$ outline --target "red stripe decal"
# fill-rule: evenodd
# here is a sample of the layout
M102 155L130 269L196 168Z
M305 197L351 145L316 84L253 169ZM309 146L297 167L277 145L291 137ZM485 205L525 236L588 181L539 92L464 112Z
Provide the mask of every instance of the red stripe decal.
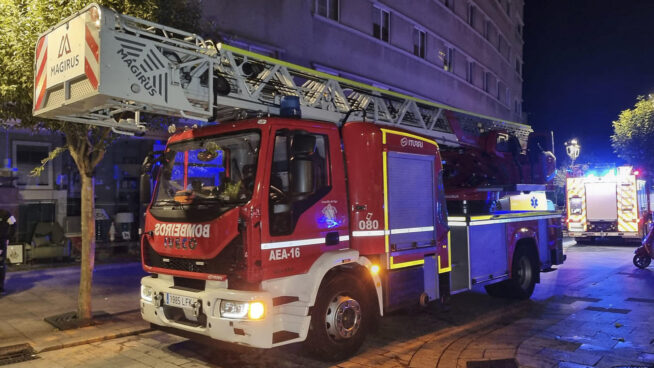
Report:
M44 43L45 37L47 36L44 36L39 39L36 51L36 59L38 60L42 47ZM47 48L46 49L47 51Z
M39 69L36 76L35 83L38 82L39 79L45 67L47 58L47 52L45 56L44 54L44 57L39 67Z
M99 52L98 54L99 49L98 45L96 41L90 31L88 27L89 26L86 26L85 37L87 45L88 45L92 52L97 62L98 60L99 62Z
M85 73L89 80L93 88L97 90L98 82L96 77L88 61L89 60L85 58Z
M35 111L41 108L42 107L41 104L43 100L45 93L46 87L47 75L44 79L39 96L36 103L35 107Z

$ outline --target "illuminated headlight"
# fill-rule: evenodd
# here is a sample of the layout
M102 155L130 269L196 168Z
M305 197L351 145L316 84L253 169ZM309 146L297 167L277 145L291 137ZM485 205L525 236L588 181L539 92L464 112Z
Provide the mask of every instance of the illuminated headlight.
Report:
M152 302L154 294L154 291L152 287L144 285L141 285L141 298L146 301L151 302Z
M263 303L259 302L244 302L238 301L222 300L220 306L220 316L224 318L237 319L248 319L257 320L262 318L265 313L265 308Z

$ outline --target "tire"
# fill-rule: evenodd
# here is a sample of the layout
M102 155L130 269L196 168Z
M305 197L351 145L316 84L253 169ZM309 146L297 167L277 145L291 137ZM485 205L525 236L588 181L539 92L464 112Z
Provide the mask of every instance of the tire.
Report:
M533 293L537 277L537 273L539 271L534 258L524 247L520 247L514 253L512 265L512 276L510 280L508 280L509 296L516 299L528 299Z
M641 269L644 269L650 265L651 261L651 257L647 254L638 254L638 253L634 255L633 260L633 264L637 267Z
M311 355L324 361L338 361L348 358L358 351L366 336L371 323L373 321L371 303L365 292L360 280L347 276L336 276L321 286L315 305L312 309L310 326L305 343L305 347Z

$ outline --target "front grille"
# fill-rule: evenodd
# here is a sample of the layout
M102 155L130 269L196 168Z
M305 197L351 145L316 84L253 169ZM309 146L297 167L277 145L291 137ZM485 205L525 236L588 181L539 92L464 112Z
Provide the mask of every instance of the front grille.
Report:
M194 279L179 277L175 277L173 278L174 282L174 286L176 287L180 287L189 289L200 290L205 290L205 288L206 280L198 279Z
M143 253L144 263L148 266L166 269L198 273L217 274L226 274L228 275L245 268L244 255L241 237L239 236L231 242L215 257L211 259L192 259L163 256L159 255L144 238Z

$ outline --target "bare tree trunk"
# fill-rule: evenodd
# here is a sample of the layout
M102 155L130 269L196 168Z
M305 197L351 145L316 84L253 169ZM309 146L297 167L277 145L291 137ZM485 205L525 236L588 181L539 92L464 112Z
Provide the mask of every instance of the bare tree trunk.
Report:
M95 257L95 217L94 186L94 177L82 174L81 203L81 225L82 235L81 258L81 269L78 300L78 310L77 315L79 320L90 320L92 317L91 292Z
M82 182L81 195L81 227L82 233L81 256L81 268L78 298L78 305L77 316L78 320L90 320L92 316L92 282L95 259L95 229L94 170L105 154L111 130L107 128L96 130L71 124L64 127L69 151L75 162L79 171Z

